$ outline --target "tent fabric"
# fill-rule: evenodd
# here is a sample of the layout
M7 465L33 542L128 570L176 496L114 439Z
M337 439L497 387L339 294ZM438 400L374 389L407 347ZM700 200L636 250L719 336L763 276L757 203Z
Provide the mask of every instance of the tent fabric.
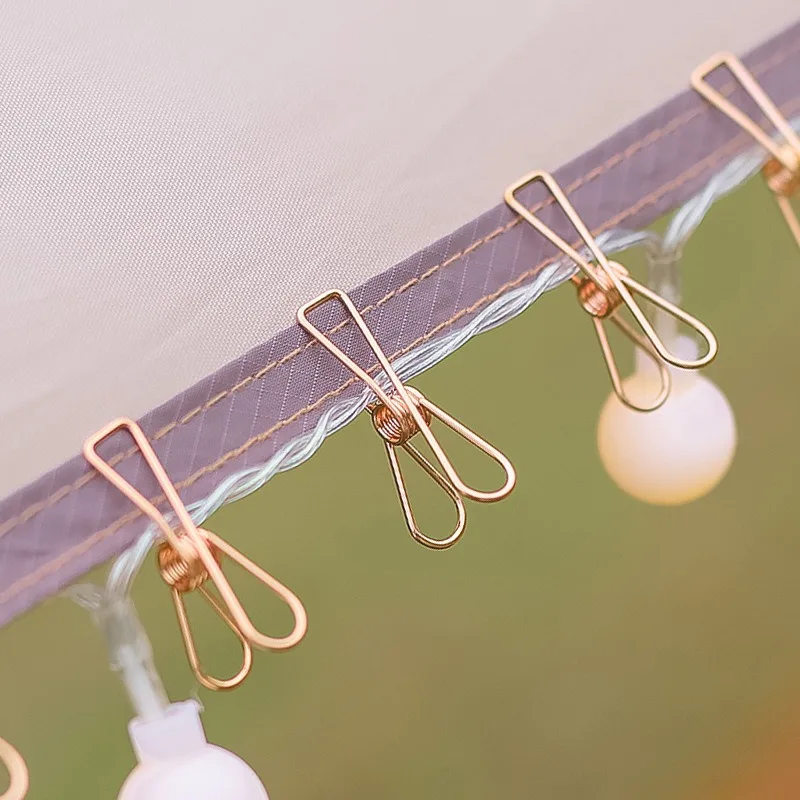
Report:
M356 287L494 205L501 187L532 167L556 169L685 87L691 67L720 47L744 52L797 18L797 0L673 0L668 5L621 0L507 0L502 4L448 0L340 0L329 2L106 0L5 0L0 5L0 404L0 497L22 486L76 453L85 437L115 415L141 416L291 324L293 309L330 286Z
M201 499L231 475L251 465L264 463L280 446L313 427L330 403L360 390L352 377L294 324L144 416L141 423L186 503ZM687 90L555 172L579 212L595 233L619 226L642 228L691 196L726 162L753 143L728 119ZM350 292L386 352L395 356L467 320L495 296L532 278L554 255L545 241L501 204ZM0 502L0 624L6 622L130 545L143 530L145 522L118 492L88 469L82 458L76 457ZM800 113L800 24L796 24L744 59L786 115ZM157 487L123 436L108 442L102 452L140 491L157 500ZM344 349L370 364L364 345L334 308L327 308L318 321ZM561 231L552 205L534 191L522 197ZM747 106L747 99L721 74L717 84L736 101Z

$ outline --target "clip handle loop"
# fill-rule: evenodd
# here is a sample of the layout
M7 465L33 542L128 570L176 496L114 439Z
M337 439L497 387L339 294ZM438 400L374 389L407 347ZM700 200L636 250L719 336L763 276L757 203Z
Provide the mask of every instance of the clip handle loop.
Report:
M406 486L398 456L397 448L388 442L383 442L407 526L413 539L429 549L440 550L447 549L456 543L462 536L466 527L466 510L462 498L451 484L420 451L408 441L401 446L429 477L435 481L454 504L457 512L457 520L455 528L449 536L441 539L431 538L421 531L417 524Z
M658 357L646 339L632 328L626 321L615 316L611 320L623 334L627 337L647 355L654 363L658 370L660 378L660 387L658 395L646 405L637 404L630 398L625 390L608 338L603 321L597 318L593 318L594 327L604 358L614 392L623 404L632 410L642 412L649 412L660 408L666 401L670 393L672 384L670 371L662 359Z
M788 197L777 195L776 199L779 207L789 228L797 243L800 248L800 219L794 211Z
M500 501L510 494L516 484L516 472L512 463L501 451L458 420L433 403L420 392L412 387L408 387L408 391L418 400L420 406L426 409L431 415L497 463L502 469L505 476L504 484L496 490L486 491L475 489L466 484L460 477L431 433L431 438L441 452L440 461L444 456L444 467L448 478L458 493L474 501L487 503Z
M420 392L404 384L349 296L341 290L331 290L300 307L297 312L297 320L302 328L368 386L377 398L377 402L370 405L376 428L385 441L391 469L396 484L407 525L412 535L418 542L435 549L442 549L455 543L463 531L464 513L460 500L455 499L454 494L482 502L494 502L507 496L513 490L516 480L516 474L512 464L500 451L424 397ZM421 532L416 524L398 460L390 448L403 445L417 463L445 492L456 505L459 516L456 530L445 539L432 539ZM310 312L332 300L338 300L344 307L374 354L394 389L394 395L390 396L371 375L338 347L331 338L308 319ZM489 491L475 489L464 482L451 462L429 425L430 417L435 417L501 466L505 474L505 480L500 489ZM414 448L407 445L407 439L420 432L443 470L444 476ZM398 437L383 430L384 424L398 432ZM384 421L379 424L376 414Z
M202 532L216 548L264 584L287 605L294 619L293 630L284 637L273 637L259 631L255 626L224 576L220 567L207 548L208 562L203 562L207 568L211 566L209 574L227 609L243 637L258 649L281 651L290 649L300 643L307 631L308 623L307 614L303 603L291 590L222 538L207 530Z
M707 347L706 354L695 359L686 359L675 355L668 350L660 336L656 334L655 329L636 303L634 303L639 312L633 315L644 331L647 339L662 360L677 368L689 370L703 368L714 360L718 352L718 343L712 330L700 320L664 298L644 284L637 281L627 273L618 276L629 292L629 297L636 293L648 300L652 305L665 311L691 328L705 340ZM646 327L642 324L642 320L647 323Z
M26 763L20 753L7 741L0 737L0 760L4 763L9 775L9 788L0 796L0 800L25 800L29 787L29 775Z
M231 630L240 642L242 649L242 664L238 672L228 679L222 679L212 676L204 670L200 660L183 596L175 587L171 587L171 593L188 660L193 673L200 684L211 691L229 691L241 685L251 672L253 653L251 644L242 634L237 626L213 596L201 585L198 590L209 605Z

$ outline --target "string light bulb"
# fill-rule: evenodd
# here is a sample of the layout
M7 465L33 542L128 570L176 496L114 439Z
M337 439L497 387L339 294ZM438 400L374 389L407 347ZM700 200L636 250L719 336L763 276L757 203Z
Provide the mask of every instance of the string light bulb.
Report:
M658 505L682 505L704 496L717 486L729 469L737 444L736 426L732 409L724 394L711 380L695 371L671 368L672 390L664 405L654 411L643 413L626 408L614 393L609 396L600 413L597 430L597 444L601 460L608 474L620 489L642 501ZM659 375L648 359L637 352L637 367L635 373L624 381L624 388L634 400L653 396L659 385ZM697 350L695 341L680 335L673 346L689 356Z
M107 643L111 669L120 676L136 715L127 727L138 763L122 786L117 800L269 800L267 793L255 772L238 756L207 741L200 717L200 704L193 700L170 704L162 682L154 664L151 644L127 589L131 577L126 568L142 555L135 548L122 555L112 571L106 590L92 585L73 586L69 593L77 603L89 611Z
M267 793L255 772L240 758L231 752L208 743L199 715L200 707L195 700L171 704L162 716L148 720L136 718L129 725L130 737L139 762L122 787L117 800L234 800L269 800Z

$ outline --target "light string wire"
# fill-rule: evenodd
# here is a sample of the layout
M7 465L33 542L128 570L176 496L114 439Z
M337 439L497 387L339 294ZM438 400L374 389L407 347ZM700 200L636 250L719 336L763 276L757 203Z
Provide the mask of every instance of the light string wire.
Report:
M366 388L356 397L334 403L322 414L314 428L287 443L264 464L250 467L226 478L204 499L186 506L193 520L199 526L223 505L246 497L261 487L277 474L295 468L309 459L319 448L326 438L356 419L375 398L371 391ZM492 330L519 315L544 294L569 280L578 268L566 257L544 267L531 282L503 294L475 316L464 326L427 342L394 360L391 365L404 382L434 366L479 334ZM106 588L107 595L119 597L126 595L147 554L159 537L157 527L151 523L145 532L111 567ZM660 252L658 235L648 231L638 232L616 229L599 236L597 241L609 254L643 244L654 254ZM80 602L85 606L88 598L97 597L97 586L90 590L83 586L80 590ZM388 391L392 385L382 371L376 379Z
M154 667L151 647L129 595L133 582L150 550L159 538L156 525L151 523L135 543L115 560L104 588L91 584L75 585L65 594L91 613L107 640L112 668L121 672L136 712L147 719L159 716L167 706L166 693ZM651 231L632 231L618 228L600 234L596 239L602 249L610 254L638 246L645 248L649 267L649 285L674 303L680 300L677 264L686 243L715 204L754 176L768 160L763 148L756 146L727 163L702 189L675 212L663 237ZM530 282L504 293L471 318L465 325L428 341L394 360L391 365L404 382L439 363L476 336L503 325L523 312L544 294L567 282L579 269L569 258L557 260L540 270ZM226 478L207 497L186 506L194 522L200 525L223 505L242 499L260 488L276 475L301 465L314 455L326 438L356 419L375 398L366 387L359 396L334 403L319 418L314 428L289 441L264 464L251 466ZM382 373L376 378L383 387L391 388L386 375ZM800 131L799 116L790 121L793 128ZM581 254L590 257L585 248Z
M119 673L137 717L147 720L159 719L166 713L169 703L163 683L155 667L151 644L138 615L130 593L134 580L152 547L159 539L158 527L152 522L139 539L116 560L110 569L105 587L84 583L68 588L64 594L90 613L107 644L111 669ZM366 387L359 396L335 403L322 414L314 428L287 443L264 464L251 467L228 477L207 497L186 507L198 526L223 505L245 497L257 490L277 474L294 468L308 460L319 448L327 437L352 422L375 398ZM561 259L543 268L530 283L503 294L475 316L464 326L432 340L394 360L392 365L402 380L406 381L437 364L475 336L503 324L524 311L544 293L566 282L578 269L567 259ZM611 253L638 245L645 245L651 254L659 253L659 239L654 233L614 230L598 237L598 243ZM384 388L392 388L384 372L376 378ZM174 513L166 515L170 524L174 524Z

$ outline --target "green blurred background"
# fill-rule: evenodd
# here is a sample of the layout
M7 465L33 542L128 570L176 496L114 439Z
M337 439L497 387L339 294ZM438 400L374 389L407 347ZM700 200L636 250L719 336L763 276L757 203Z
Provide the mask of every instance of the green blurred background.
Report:
M474 341L414 383L431 398L505 451L519 468L519 487L507 501L489 506L468 504L469 528L461 544L440 554L413 544L405 529L381 445L366 416L336 435L303 467L279 476L250 498L220 511L206 526L231 541L302 596L311 620L304 644L285 655L258 653L252 677L231 695L200 692L208 738L240 754L257 769L274 800L442 798L714 798L773 742L790 714L800 714L800 604L797 470L800 458L796 397L800 374L795 353L800 257L766 188L758 179L716 207L685 249L684 305L712 325L722 348L709 374L725 391L736 411L740 446L731 473L711 496L683 508L650 508L624 495L606 477L595 451L595 418L610 388L590 323L566 286L546 296L518 319ZM3 631L0 676L1 731L28 757L32 799L113 798L134 762L126 730L131 711L88 614L65 599L55 599ZM196 691L185 660L168 593L149 561L134 592L172 700L185 699ZM221 673L234 666L238 645L216 619L192 602L198 641L210 669ZM260 624L286 627L286 611L254 582L236 575L243 600ZM427 480L411 481L421 522L429 528L451 525L452 509ZM468 477L491 480L496 474L468 452L458 449ZM632 252L625 261L642 275L642 256Z

